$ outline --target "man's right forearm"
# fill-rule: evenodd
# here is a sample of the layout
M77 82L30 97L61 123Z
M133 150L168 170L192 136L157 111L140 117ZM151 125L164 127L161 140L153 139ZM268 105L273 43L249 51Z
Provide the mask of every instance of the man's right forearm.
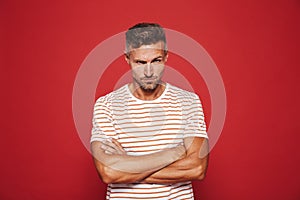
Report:
M101 142L92 142L92 152L94 157L95 163L99 173L102 178L108 180L107 182L131 182L135 182L140 180L159 170L181 158L185 153L185 148L182 146L180 146L155 153L142 156L138 156L120 155L116 154L112 155L105 154L100 148Z

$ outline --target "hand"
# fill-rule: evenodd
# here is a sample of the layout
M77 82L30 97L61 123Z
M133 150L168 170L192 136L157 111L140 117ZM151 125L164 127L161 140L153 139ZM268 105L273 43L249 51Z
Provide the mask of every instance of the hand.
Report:
M126 155L126 152L121 145L116 139L112 138L113 139L108 139L102 142L101 141L101 145L100 148L107 154L113 154Z

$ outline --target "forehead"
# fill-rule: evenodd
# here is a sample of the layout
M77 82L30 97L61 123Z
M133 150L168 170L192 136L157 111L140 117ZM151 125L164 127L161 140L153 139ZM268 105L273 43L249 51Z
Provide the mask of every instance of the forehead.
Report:
M138 59L145 60L154 58L160 56L164 56L165 52L164 51L164 43L162 42L156 42L158 43L147 45L142 45L141 47L128 50L130 51L130 57L134 59Z

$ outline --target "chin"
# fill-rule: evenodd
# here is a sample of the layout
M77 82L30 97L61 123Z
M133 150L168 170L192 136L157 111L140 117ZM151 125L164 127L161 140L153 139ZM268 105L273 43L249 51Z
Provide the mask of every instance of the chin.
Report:
M145 91L150 92L156 89L158 85L156 84L152 84L154 85L142 85L141 88Z

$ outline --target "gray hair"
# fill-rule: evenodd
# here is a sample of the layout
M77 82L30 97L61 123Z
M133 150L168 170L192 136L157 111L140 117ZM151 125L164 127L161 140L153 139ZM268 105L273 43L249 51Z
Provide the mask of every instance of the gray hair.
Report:
M131 49L138 48L142 46L143 45L149 45L154 44L160 41L164 43L164 51L167 52L167 48L165 32L163 28L158 24L154 23L138 23L127 30L126 35L126 52L127 56L130 50Z

